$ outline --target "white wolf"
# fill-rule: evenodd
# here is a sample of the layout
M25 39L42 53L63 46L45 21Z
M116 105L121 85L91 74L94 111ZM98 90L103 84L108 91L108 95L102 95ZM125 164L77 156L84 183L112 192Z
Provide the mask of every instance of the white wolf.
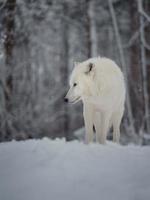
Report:
M82 99L83 105L83 111L86 133L86 143L93 142L93 124L96 131L96 141L102 144L105 144L108 130L113 125L113 141L119 143L120 133L120 125L124 111L125 95L125 87L124 78L122 73L120 69L115 62L107 58L100 57L96 58L92 58L80 63L75 63L75 67L71 75L70 80L70 88L65 98L65 101L71 103L75 103Z

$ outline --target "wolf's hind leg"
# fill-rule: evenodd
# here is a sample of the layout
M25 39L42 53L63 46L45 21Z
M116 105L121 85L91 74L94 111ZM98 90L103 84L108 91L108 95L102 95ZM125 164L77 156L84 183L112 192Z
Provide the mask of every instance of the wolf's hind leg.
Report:
M117 143L119 143L120 137L120 126L123 114L123 109L121 110L117 111L119 112L114 113L112 117L113 121L112 124L113 122L113 141Z

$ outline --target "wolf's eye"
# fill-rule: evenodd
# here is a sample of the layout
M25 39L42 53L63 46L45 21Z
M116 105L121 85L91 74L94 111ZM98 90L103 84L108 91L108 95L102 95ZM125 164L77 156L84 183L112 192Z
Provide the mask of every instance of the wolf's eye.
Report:
M74 82L73 87L77 86L77 83L75 83Z

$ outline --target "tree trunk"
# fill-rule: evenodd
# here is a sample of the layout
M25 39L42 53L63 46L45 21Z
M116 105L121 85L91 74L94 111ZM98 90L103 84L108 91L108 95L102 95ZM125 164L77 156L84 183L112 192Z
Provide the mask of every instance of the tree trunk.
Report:
M140 56L139 39L137 42L136 40L132 46L131 45L130 62L130 85L130 93L132 105L132 109L135 121L135 127L137 132L138 132L142 125L143 117L142 117L144 113L143 112L143 103L142 84L141 69L139 61L140 61ZM131 33L133 33L137 31L139 27L139 21L138 14L138 10L136 1L134 1L129 5L130 19L130 27Z
M15 24L14 19L16 4L16 0L7 0L5 6L5 15L4 20L5 38L4 44L5 56L6 71L5 88L4 92L5 98L5 105L6 115L10 114L12 108L12 104L11 99L13 88L13 74L12 76L13 68L13 51L15 42L14 35ZM5 133L7 138L10 134L9 126L6 119Z
M132 110L131 101L129 93L128 75L127 71L127 67L125 61L124 54L123 50L122 43L118 27L116 16L113 6L112 0L108 0L109 7L110 11L110 14L112 19L112 23L114 28L114 32L116 37L116 41L118 49L118 51L120 58L121 63L123 72L125 77L126 83L126 104L128 116L129 125L130 129L132 135L134 136L135 132L134 122Z
M98 52L97 51L97 37L96 28L95 13L94 8L95 10L95 0L86 0L85 3L85 27L86 35L87 51L87 56L88 58L97 56Z
M13 61L13 57L14 39L14 17L16 4L16 0L7 0L6 5L6 12L4 21L5 27L5 34L6 36L4 44L5 54L5 58L6 68L6 80L5 85L6 89L5 93L6 101L6 110L9 111L10 111L11 107L11 98L13 87L13 79L12 75Z
M141 65L142 69L143 83L143 87L144 103L144 113L145 123L146 127L145 127L147 132L149 133L150 132L149 115L149 104L148 89L148 85L147 68L146 56L145 41L145 31L143 27L144 22L143 9L143 1L139 0L138 1L138 9L140 16L140 39L141 43L140 47L141 51Z
M89 56L94 57L98 56L97 43L97 33L96 28L95 13L95 0L91 0L93 1L89 1L88 6L88 14L89 30L89 38L91 47L89 48L91 48L90 53L91 51L91 55Z
M145 30L145 41L146 45L148 45L145 50L146 52L146 58L147 70L147 81L149 98L148 101L149 99L149 114L150 112L150 78L149 79L148 77L150 77L150 30L150 26L146 26L144 30ZM145 11L148 15L150 18L150 2L149 0L145 0L144 3L144 5L143 6ZM150 113L149 115L149 125L150 123ZM149 133L150 135L150 132Z
M85 22L84 22L86 34L85 32L86 40L87 48L86 46L87 49L87 58L90 58L92 53L91 52L91 34L90 36L91 32L90 27L90 23L89 8L90 0L85 0L85 12L84 10L85 16Z
M62 25L62 38L63 42L62 51L62 56L63 56L61 60L62 60L62 64L61 75L63 80L62 81L63 85L65 89L64 93L66 92L66 88L68 88L68 72L69 74L68 67L69 46L68 37L68 25L67 21L63 18ZM66 139L66 141L69 141L71 138L69 127L69 114L68 109L69 109L67 104L64 104L64 135ZM64 2L63 5L63 16L67 15L68 11L68 7L67 3ZM61 97L64 98L64 97L65 96Z

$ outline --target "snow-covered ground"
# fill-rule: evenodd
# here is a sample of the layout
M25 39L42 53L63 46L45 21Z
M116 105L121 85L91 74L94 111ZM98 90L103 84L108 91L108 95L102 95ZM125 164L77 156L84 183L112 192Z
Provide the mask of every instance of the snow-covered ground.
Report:
M65 140L57 140L53 141L46 138L42 140L31 140L23 142L14 142L0 144L0 200L150 200L150 147L128 146L121 146L110 143L106 146L95 144L86 145L81 142L74 141L66 143Z

